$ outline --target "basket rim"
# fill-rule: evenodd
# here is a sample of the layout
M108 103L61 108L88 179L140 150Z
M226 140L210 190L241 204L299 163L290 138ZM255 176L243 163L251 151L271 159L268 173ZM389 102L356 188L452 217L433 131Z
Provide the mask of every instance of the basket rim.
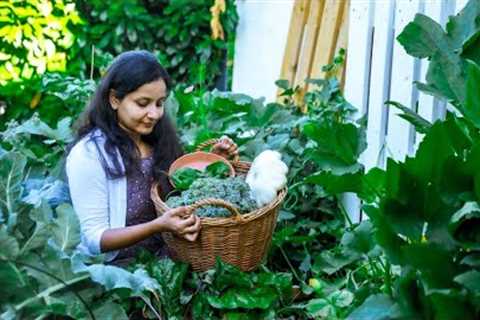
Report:
M276 198L272 202L260 208L258 208L248 213L242 214L242 219L236 219L234 215L227 217L200 217L202 225L207 226L220 226L233 225L244 224L256 219L262 216L272 210L276 209L281 203L285 197L287 193L288 189L285 187L278 192ZM166 211L170 209L166 204L160 197L158 191L159 186L158 183L153 183L151 190L151 198L154 203L157 214L162 214Z
M262 216L272 210L276 209L282 202L288 192L288 188L286 187L278 191L276 198L266 205L247 213L241 215L243 219L236 219L234 215L227 217L200 217L202 226L223 226L245 224ZM154 182L152 185L150 195L155 207L157 215L161 214L170 209L160 197L158 190L159 186L158 182ZM245 161L237 161L231 163L234 168L239 165L251 165L251 162ZM234 174L237 174L236 169Z

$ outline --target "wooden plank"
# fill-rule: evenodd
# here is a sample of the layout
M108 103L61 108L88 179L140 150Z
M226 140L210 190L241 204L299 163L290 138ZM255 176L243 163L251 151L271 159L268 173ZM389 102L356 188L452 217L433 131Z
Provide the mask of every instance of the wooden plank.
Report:
M368 105L367 149L362 155L361 159L367 170L377 166L384 167L384 148L388 115L388 108L385 103L389 96L390 92L390 78L394 37L394 14L395 4L394 0L380 1L375 3L374 33L372 55L370 86Z
M299 86L300 90L296 96L296 101L302 101L308 85L305 83L305 79L309 77L316 44L324 7L325 0L315 0L310 3L308 19L304 29L304 36L297 68L294 82L294 87Z
M430 95L420 92L419 91L418 108L417 113L424 118L434 123L435 119L434 110L438 107L438 103L437 99ZM437 22L441 23L442 13L442 2L438 1L430 1L425 2L424 14L428 16ZM427 59L422 59L421 64L421 68L419 80L422 82L425 82L426 74L428 69L429 63ZM415 143L416 144L415 151L423 139L424 134L417 133Z
M374 3L369 1L352 1L349 12L349 26L356 26L350 28L348 37L349 49L347 53L346 77L344 94L347 100L359 110L359 116L363 115L367 109L368 90L364 90L369 86L367 84L370 72L369 65L372 39L373 7Z
M340 28L342 21L343 10L345 9L345 0L326 0L317 42L315 49L315 53L312 67L311 76L313 78L322 78L324 75L321 70L323 66L331 62L333 57Z
M350 1L345 1L344 6L341 24L334 53L334 56L338 54L341 49L347 50L348 42L348 37L349 23L348 25L349 17L349 11ZM342 88L344 87L345 77L345 72L346 60L342 67L338 71L336 75L339 79Z
M370 73L369 67L370 63L371 42L372 38L373 7L374 3L370 1L352 1L349 8L348 22L349 26L356 26L349 29L348 39L349 49L347 52L347 59L345 85L344 93L347 100L360 110L359 116L363 115L366 111L367 100L368 96L368 81ZM347 193L342 196L342 203L353 222L359 222L361 219L360 200L353 194Z
M415 68L415 61L413 57L409 56L398 42L395 42L393 49L392 71L391 78L391 90L390 99L401 103L410 108L414 105L413 96L413 84ZM399 117L396 112L389 112L387 134L386 140L387 142L387 156L391 157L396 160L402 161L412 148L414 132L409 123ZM399 35L407 24L412 21L419 8L419 0L411 0L409 1L397 1L395 13L395 38Z
M281 71L281 79L285 79L292 83L297 69L298 58L302 43L304 26L308 15L308 9L310 5L310 0L296 0L293 8L285 51L284 59Z
M459 12L465 7L468 2L468 0L456 0L455 7L455 14Z

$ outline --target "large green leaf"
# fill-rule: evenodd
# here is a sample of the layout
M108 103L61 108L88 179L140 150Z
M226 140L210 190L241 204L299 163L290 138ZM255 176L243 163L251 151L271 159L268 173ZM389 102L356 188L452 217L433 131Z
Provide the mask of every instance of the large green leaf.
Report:
M372 256L376 256L380 254L380 250L374 240L374 234L375 232L373 224L368 220L363 221L352 230L345 233L341 240L341 244L344 248L348 250L356 253L361 254Z
M53 218L53 214L51 209L47 203L43 202L40 207L36 208L32 208L29 215L30 219L34 222L35 225L33 231L22 246L20 254L28 254L29 252L38 248L45 247L52 233Z
M449 37L452 41L454 48L462 48L463 57L472 58L465 54L471 46L478 44L478 37L480 26L478 18L480 14L480 5L478 1L468 1L465 7L460 10L458 14L454 16L450 16L446 28Z
M18 208L18 203L22 193L22 183L25 172L26 162L27 162L25 157L18 153L12 152L1 154L0 157L0 211L5 215L2 220L6 221L9 228L13 228L17 222Z
M93 281L99 283L107 290L119 289L121 288L130 290L132 294L140 296L143 293L147 291L153 292L159 288L158 282L147 274L145 270L141 268L136 269L133 273L122 268L111 265L98 264L86 265L84 261L86 258L79 254L75 254L72 258L72 268L75 273L84 272L88 273Z
M466 97L464 107L464 113L467 118L474 123L477 128L480 128L480 92L479 88L480 78L480 68L477 64L472 61L467 61L467 70L466 93Z
M358 127L351 123L336 123L324 122L320 123L310 122L303 126L303 133L310 139L317 144L313 147L309 148L307 155L318 165L321 170L330 171L335 174L351 173L357 171L362 166L358 164L357 159L366 147L365 138L365 132L362 128Z
M397 39L404 47L408 54L420 58L430 58L430 63L426 78L428 85L432 90L440 92L447 98L456 101L463 102L465 95L465 81L463 75L462 61L453 43L439 24L432 19L424 15L417 14L413 22L409 23L404 29Z
M155 262L151 269L151 275L155 278L158 283L158 291L160 300L162 304L162 307L169 319L181 319L183 315L181 303L180 301L182 290L188 269L188 265L184 263L175 262L169 259L162 259Z
M235 288L229 289L219 296L209 295L207 299L210 305L215 308L222 309L234 309L238 308L253 309L259 308L260 309L268 309L274 301L278 299L278 295L274 289L269 287L261 287L250 289L240 288Z
M480 249L480 208L477 202L468 202L450 218L451 219L449 227L450 231L455 239L468 247L476 249Z
M327 193L334 195L340 194L346 192L355 192L359 198L369 203L377 201L384 192L385 184L385 172L379 168L373 168L365 175L361 170L354 173L348 173L340 175L327 171L318 172L306 177L305 182L321 185Z
M454 278L455 282L456 282L464 286L476 294L480 294L480 272L475 270L470 270L472 271L469 271L459 275Z
M129 318L122 307L122 306L110 300L104 302L102 302L100 306L94 310L94 314L97 319L114 320L128 320Z
M80 225L77 217L71 205L66 204L62 204L56 208L57 220L56 218L52 228L53 236L53 240L57 245L59 250L66 253L71 253L80 241Z
M350 314L347 319L350 320L363 320L367 319L372 320L387 320L392 319L390 316L394 307L394 303L391 298L386 295L382 294L375 294L377 295L372 295L365 300L365 302Z
M8 233L7 228L5 225L0 225L0 241L2 249L0 252L0 258L3 259L15 259L19 252L19 245L17 241L13 236Z

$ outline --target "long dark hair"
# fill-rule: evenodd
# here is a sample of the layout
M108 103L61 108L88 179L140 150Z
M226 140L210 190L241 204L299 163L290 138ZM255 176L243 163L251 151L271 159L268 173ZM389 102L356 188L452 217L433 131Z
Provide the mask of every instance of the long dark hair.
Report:
M118 124L117 112L111 106L109 96L112 88L117 99L121 100L128 94L136 90L143 85L161 79L165 82L168 92L171 86L170 77L153 54L146 51L128 51L117 56L105 74L86 110L79 120L77 135L75 140L70 146L67 152L81 139L98 128L103 135L105 151L109 161L99 152L102 165L109 179L115 179L127 176L134 170L138 169L140 153L134 142ZM171 163L183 153L176 131L169 118L165 112L149 135L142 136L142 140L152 146L154 162L154 179L160 182L163 195L171 191L171 187L165 174ZM96 148L100 151L99 139L93 134L90 139L95 143ZM117 151L121 155L123 162L123 167L118 160Z

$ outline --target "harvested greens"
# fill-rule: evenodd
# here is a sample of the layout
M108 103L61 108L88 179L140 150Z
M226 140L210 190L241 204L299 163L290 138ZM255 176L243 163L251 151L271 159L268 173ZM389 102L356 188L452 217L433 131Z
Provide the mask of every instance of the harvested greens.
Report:
M258 208L255 202L250 196L250 188L242 177L229 177L224 179L207 177L208 178L198 178L192 183L189 189L182 192L180 196L175 196L168 199L166 203L169 207L173 208L192 204L199 200L210 198L215 198L224 200L229 202L233 205L237 207L242 214L247 213ZM200 217L227 217L232 215L229 210L221 207L206 206L194 211Z

